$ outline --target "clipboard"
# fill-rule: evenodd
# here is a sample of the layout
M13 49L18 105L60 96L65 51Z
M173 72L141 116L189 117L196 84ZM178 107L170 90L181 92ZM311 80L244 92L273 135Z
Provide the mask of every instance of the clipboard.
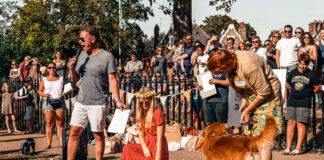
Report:
M203 73L196 76L197 80L199 85L203 87L203 88L200 92L201 97L204 99L206 98L214 95L218 93L217 92L216 88L214 84L209 84L209 80L213 78L212 75L213 74L209 71L207 71Z

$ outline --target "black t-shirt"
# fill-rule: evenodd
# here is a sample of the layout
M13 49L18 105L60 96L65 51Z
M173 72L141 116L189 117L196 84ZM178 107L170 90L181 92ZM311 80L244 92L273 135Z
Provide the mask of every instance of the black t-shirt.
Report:
M297 107L310 108L311 106L311 98L313 94L314 86L314 85L318 85L320 83L319 79L313 71L309 70L304 73L301 73L297 68L293 70L292 70L288 76L287 83L289 83L291 86L290 94L288 98L287 106Z

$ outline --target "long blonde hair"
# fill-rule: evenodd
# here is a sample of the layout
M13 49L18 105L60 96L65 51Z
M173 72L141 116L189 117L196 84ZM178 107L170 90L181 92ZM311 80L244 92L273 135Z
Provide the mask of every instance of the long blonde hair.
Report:
M4 83L3 84L1 89L3 93L7 93L5 88L8 87L9 88L8 93L10 93L10 85L6 82Z
M136 103L137 108L136 109L136 124L138 128L142 131L146 131L144 130L149 129L153 126L153 119L154 111L156 107L155 92L151 91L149 88L145 87L143 87L140 91L136 93L137 100ZM143 105L147 105L145 103L146 98L147 99L151 99L150 104L150 108L147 110L143 109ZM143 103L141 104L140 102L141 100L145 102Z

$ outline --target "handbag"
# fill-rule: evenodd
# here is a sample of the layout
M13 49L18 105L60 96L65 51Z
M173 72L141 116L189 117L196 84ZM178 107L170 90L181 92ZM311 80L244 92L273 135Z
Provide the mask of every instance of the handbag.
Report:
M122 152L123 145L122 143L122 139L121 135L117 134L117 135L105 139L105 145L104 154L117 153Z
M50 98L48 99L47 100L48 104L53 105L60 105L62 102L62 98Z

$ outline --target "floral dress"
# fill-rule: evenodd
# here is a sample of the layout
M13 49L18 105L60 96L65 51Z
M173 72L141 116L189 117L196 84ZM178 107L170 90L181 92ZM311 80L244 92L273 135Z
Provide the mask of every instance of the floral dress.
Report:
M235 53L237 60L237 64L236 69L231 72L228 76L230 82L233 89L248 101L248 103L252 103L257 96L261 97L265 100L252 111L251 116L252 124L242 126L243 134L248 135L255 136L260 135L266 122L267 115L273 116L275 120L277 126L279 130L278 134L281 134L283 121L282 116L282 98L281 91L280 82L278 78L274 73L268 64L260 57L254 53L247 51L238 51Z
M266 119L268 115L273 116L279 129L278 134L281 134L282 130L282 111L279 103L275 101L270 101L267 99L265 99L260 106L256 108L252 114L252 118L253 124L251 125L244 125L242 126L243 132L244 135L255 136L260 135L266 123ZM233 88L238 92L246 99L247 99L248 103L252 103L252 102L256 97L256 93L253 92L238 75L234 75L230 80L231 83Z
M2 96L2 103L3 107L2 114L6 115L10 115L15 113L15 109L14 109L12 101L13 101L13 93L3 93Z

